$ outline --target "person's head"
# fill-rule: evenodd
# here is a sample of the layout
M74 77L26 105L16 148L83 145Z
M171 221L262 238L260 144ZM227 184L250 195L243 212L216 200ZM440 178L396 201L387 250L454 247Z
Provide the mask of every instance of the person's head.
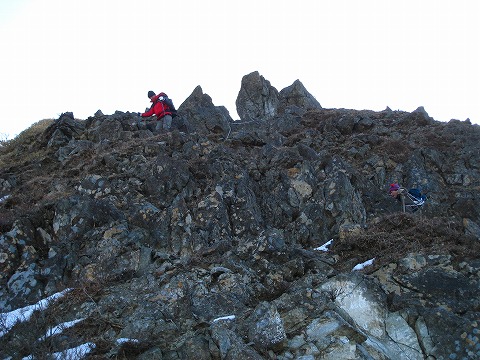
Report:
M154 97L156 95L155 92L154 92L150 90L149 92L148 90L148 98L152 99L152 97Z
M395 197L397 197L398 193L398 191L400 188L400 186L396 183L394 183L390 185L389 192L390 196Z

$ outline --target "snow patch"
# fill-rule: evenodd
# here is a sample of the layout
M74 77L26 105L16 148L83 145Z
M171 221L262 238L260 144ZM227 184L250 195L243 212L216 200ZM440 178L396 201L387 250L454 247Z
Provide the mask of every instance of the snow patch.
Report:
M375 259L376 258L371 258L373 259L368 260L363 263L355 265L355 267L351 270L354 271L358 271L363 269L368 266L372 265Z
M31 305L21 308L5 313L0 313L0 321L3 325L0 331L0 337L1 337L10 331L10 330L16 323L21 322L28 321L32 315L36 311L40 311L44 310L48 307L50 303L64 296L68 292L73 289L66 289L61 292L52 295L46 298L41 300L35 304Z
M45 335L39 339L41 341L46 339L49 337L60 334L66 329L72 327L79 322L80 322L86 319L85 318L81 318L69 322L65 322L48 329Z
M228 316L220 317L213 320L213 322L221 321L226 320L233 320L235 319L235 315L230 315Z
M57 360L74 359L81 359L97 346L93 343L85 343L74 348L68 349L61 352L51 354L51 359ZM37 359L31 355L28 356L21 359L24 360L32 360Z
M139 340L135 339L125 338L120 338L116 340L116 343L120 345L126 343L139 343Z
M314 250L328 252L329 250L329 248L333 242L333 239L330 240L319 247L315 248L314 249Z

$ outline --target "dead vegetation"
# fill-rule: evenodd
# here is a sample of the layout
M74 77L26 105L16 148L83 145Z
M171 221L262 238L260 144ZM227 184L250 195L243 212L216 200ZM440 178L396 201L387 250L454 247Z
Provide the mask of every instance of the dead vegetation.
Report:
M427 218L416 214L396 213L381 217L360 232L352 234L336 243L331 250L340 257L339 270L343 271L350 270L351 260L360 261L375 258L375 268L398 260L410 253L444 254L465 260L477 256L480 252L480 242L473 237L465 234L462 224L457 220L443 218Z
M76 308L85 302L92 301L97 295L100 290L97 286L86 285L65 293L63 297L51 302L47 308L39 306L28 320L17 322L9 331L4 318L0 315L0 332L6 332L0 339L0 353L1 357L10 356L16 358L31 356L36 359L49 359L49 354L78 346L86 341L86 336L90 335L86 330L94 331L98 334L101 321L89 317L80 321L73 326L65 325L73 320L78 320L71 317L72 309ZM57 333L56 327L62 330ZM76 357L61 357L68 359Z
M400 139L388 139L387 137L379 147L380 152L387 156L388 159L392 160L397 163L403 163L407 161L411 155L412 151L406 142Z
M38 142L45 130L55 121L50 119L45 119L34 124L13 139L0 142L0 178L2 182L3 192L0 192L0 198L4 198L0 205L0 231L8 231L15 220L28 213L32 212L37 204L48 192L47 190L52 182L55 174L58 170L58 165L53 163L50 158L52 150L45 147L39 147Z
M19 160L20 158L24 161L30 160L26 153L29 153L33 156L37 156L36 152L34 153L28 151L38 138L54 121L53 119L44 119L35 123L11 140L4 140L0 141L0 168L8 167L14 162Z

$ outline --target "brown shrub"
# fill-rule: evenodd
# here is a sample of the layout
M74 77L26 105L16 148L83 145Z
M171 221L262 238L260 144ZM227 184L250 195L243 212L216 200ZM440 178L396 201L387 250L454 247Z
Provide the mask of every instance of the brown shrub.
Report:
M405 140L389 139L385 141L380 145L380 151L386 155L390 159L398 163L403 163L407 161L410 156L412 152Z
M348 259L365 259L376 258L376 267L395 261L410 253L443 254L448 254L461 259L467 259L480 252L480 243L473 237L464 234L463 226L459 221L443 218L426 218L411 214L403 213L397 213L382 218L376 223L363 230L357 234L353 234L338 242L332 249L343 260L339 265L340 270L346 270L349 265Z
M25 157L29 152L25 151L35 142L48 126L52 124L54 120L50 119L44 119L36 122L13 139L0 142L0 168L5 167L19 159L18 156L22 156L22 161L28 161Z

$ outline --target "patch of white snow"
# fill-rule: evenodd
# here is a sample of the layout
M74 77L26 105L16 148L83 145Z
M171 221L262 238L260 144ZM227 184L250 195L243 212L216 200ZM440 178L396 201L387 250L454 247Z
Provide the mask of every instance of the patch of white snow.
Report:
M368 266L372 265L375 259L376 258L372 258L372 259L366 261L360 264L358 264L351 270L354 271L358 271L363 269Z
M230 315L228 316L220 317L213 320L213 322L221 321L226 320L233 320L235 319L235 315Z
M66 329L72 327L79 322L80 322L86 319L82 318L68 322L65 322L48 329L45 335L39 339L40 341L44 340L49 337L60 334Z
M314 250L328 252L329 250L329 248L333 242L333 239L330 240L319 247L315 248L314 249Z
M54 301L64 296L68 292L73 289L66 289L61 292L52 295L46 298L41 300L35 304L31 305L21 308L5 313L0 313L0 323L2 324L2 328L0 331L0 337L1 337L10 331L10 330L16 323L21 322L28 321L32 315L36 311L41 311L46 309L52 301Z

